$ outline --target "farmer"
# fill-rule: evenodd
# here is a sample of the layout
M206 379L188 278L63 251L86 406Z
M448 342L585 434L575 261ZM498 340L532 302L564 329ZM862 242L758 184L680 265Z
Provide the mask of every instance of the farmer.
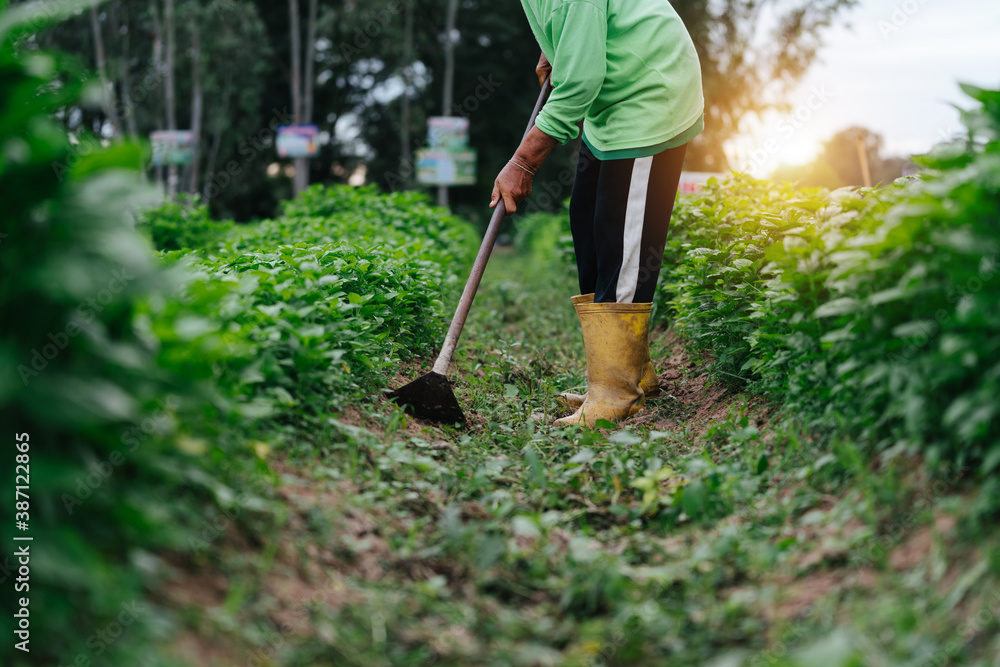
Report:
M540 82L550 75L554 89L532 128L494 183L491 208L502 198L509 216L531 192L532 178L553 148L578 137L581 119L583 135L569 212L582 295L572 297L583 331L587 362L588 394L562 394L563 403L578 410L555 424L594 424L597 419L617 420L633 415L644 406L645 398L661 392L649 350L650 311L687 143L704 129L704 108L699 61L690 35L668 0L520 0L542 54L536 69Z

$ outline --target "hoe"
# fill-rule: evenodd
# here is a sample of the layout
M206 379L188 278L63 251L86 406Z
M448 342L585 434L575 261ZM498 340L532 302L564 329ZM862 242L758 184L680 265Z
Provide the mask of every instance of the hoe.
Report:
M431 372L404 386L387 394L387 398L394 399L408 412L421 419L445 423L465 422L465 417L447 377L447 372L459 338L461 334L506 213L502 197L496 206L484 238L438 357ZM536 118L551 92L550 80L546 80L525 131L525 136L532 128Z

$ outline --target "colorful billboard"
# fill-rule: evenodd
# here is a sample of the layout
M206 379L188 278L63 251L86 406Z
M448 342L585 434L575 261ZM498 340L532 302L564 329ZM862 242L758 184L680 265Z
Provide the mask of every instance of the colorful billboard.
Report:
M153 166L185 165L190 164L193 156L193 132L186 130L156 131L150 134L150 138L152 150L152 162Z
M319 127L314 124L301 124L299 125L286 125L278 127L276 138L276 147L279 158L304 158L313 157L319 153Z
M469 139L469 119L461 117L429 117L428 122L428 147L434 149L441 149L447 151L462 151L468 147Z
M431 148L417 150L417 180L419 184L444 186L461 185L471 185L476 183L477 152L473 149L468 149L457 151L451 151Z

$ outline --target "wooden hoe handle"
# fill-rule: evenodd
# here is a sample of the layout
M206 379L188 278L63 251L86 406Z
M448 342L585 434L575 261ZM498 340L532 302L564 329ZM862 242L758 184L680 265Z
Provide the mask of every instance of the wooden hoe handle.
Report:
M433 371L442 375L446 375L454 352L468 316L480 283L500 230L502 222L506 214L505 204L501 197L495 208L474 264L448 331L440 353L433 367ZM537 116L547 100L552 90L551 82L548 78L543 86L523 136L528 134L534 125Z

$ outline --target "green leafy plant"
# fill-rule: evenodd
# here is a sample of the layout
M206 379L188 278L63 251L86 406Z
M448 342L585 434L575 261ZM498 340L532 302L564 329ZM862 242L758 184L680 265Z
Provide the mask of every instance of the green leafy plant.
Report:
M30 654L13 648L14 596L4 596L0 661L9 666L97 659L98 632L118 620L134 599L129 626L102 661L108 664L136 664L149 658L145 651L164 613L145 601L143 585L164 566L153 550L186 550L203 517L236 498L229 483L254 461L237 455L246 451L240 432L225 427L243 423L238 405L216 392L214 381L220 359L235 367L243 346L228 334L227 319L204 320L227 287L194 294L185 303L176 300L176 285L183 277L162 267L125 212L151 203L153 193L138 185L135 169L143 157L140 147L124 143L79 158L52 115L86 97L86 87L73 64L54 54L15 49L16 20L33 21L39 17L27 10L0 14L0 181L5 208L0 236L0 318L5 324L0 340L0 418L12 446L15 434L23 445L25 496L15 507L13 488L0 510L4 545L12 545L14 535L31 535L30 588L21 590L30 600ZM15 508L23 523L15 529Z
M1000 465L1000 408L995 398L1000 390L1000 313L995 306L1000 300L1000 226L1000 190L998 152L1000 148L1000 93L964 87L982 106L963 115L970 135L963 143L944 147L922 160L928 171L919 180L831 203L829 214L800 229L786 231L784 240L767 248L769 277L753 312L760 326L747 340L753 349L743 367L760 377L760 386L819 412L835 409L859 431L886 445L908 445L926 450L931 458L990 473Z
M426 204L426 198L416 193L381 195L375 189L315 186L288 204L283 217L233 229L229 238L213 249L169 254L167 258L197 272L188 289L207 290L216 285L234 285L232 298L221 302L212 319L232 322L240 339L253 349L254 364L242 370L227 369L221 380L226 393L269 408L268 423L285 430L297 441L327 438L329 414L353 403L370 402L401 361L429 354L440 341L447 313L442 297L458 288L457 273L468 263L476 235L469 225Z
M282 205L282 217L279 221L265 222L245 236L240 247L258 248L290 241L315 243L337 241L362 244L366 241L377 242L393 248L405 246L410 254L423 254L425 259L451 264L457 263L455 273L462 273L474 257L479 244L479 236L469 223L430 205L426 194L414 191L404 191L379 194L377 187L326 186L318 183Z
M172 250L210 248L231 232L234 224L230 221L216 221L211 218L208 205L201 204L199 195L188 195L180 194L175 201L167 200L157 206L142 209L138 214L137 228L149 234L154 246L158 249L168 251Z

